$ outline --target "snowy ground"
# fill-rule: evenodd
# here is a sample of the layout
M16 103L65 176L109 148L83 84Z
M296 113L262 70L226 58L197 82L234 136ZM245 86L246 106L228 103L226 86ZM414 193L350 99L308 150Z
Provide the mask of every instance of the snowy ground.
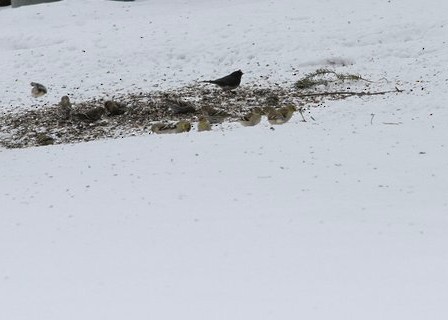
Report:
M69 0L45 5L0 9L0 58L1 111L8 112L57 102L64 93L77 100L143 90L177 87L243 69L245 83L290 85L296 78L337 58L354 63L336 70L357 73L392 87L398 85L405 93L326 102L326 107L310 108L315 121L302 123L297 115L288 123L271 130L266 122L252 129L229 124L210 132L162 136L152 135L79 144L11 150L0 149L0 318L9 320L42 319L295 319L445 319L448 315L448 250L448 187L447 107L448 87L447 4L443 1L331 1L169 1L138 1L131 3L90 0ZM51 90L40 100L31 99L29 81L44 82Z

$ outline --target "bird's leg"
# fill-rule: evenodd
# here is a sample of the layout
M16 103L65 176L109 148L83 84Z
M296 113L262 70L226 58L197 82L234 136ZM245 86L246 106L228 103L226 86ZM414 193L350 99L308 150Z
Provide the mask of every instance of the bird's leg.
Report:
M303 120L303 122L307 122L303 114L303 107L300 107L298 110Z

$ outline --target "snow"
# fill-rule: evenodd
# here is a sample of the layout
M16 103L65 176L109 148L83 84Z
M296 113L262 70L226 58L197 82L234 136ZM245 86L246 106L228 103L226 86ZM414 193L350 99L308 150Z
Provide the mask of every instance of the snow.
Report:
M446 284L448 280L447 230L448 225L447 148L448 49L446 39L448 3L441 1L310 1L148 1L125 2L82 0L67 1L17 8L0 8L0 66L2 70L0 104L3 113L56 103L67 92L77 101L142 90L174 88L223 75L240 68L244 71L243 84L289 85L305 73L327 65L328 60L353 62L346 66L335 65L337 71L355 72L375 81L374 87L405 89L405 93L327 101L324 106L311 106L309 113L316 121L301 122L299 116L272 131L264 118L259 126L248 128L226 123L210 132L173 135L149 135L120 139L14 150L0 149L0 317L13 320L30 319L253 319L445 319L448 314ZM49 87L49 94L37 100L30 96L30 81L41 82Z

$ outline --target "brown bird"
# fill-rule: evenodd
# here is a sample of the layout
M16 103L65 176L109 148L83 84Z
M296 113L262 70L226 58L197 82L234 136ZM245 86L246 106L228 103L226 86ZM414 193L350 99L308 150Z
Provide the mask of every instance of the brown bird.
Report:
M291 118L293 114L296 109L294 105L290 105L279 109L275 109L271 107L267 107L263 109L266 115L267 114L268 121L270 124L277 125L283 124L289 121Z
M172 99L168 98L164 100L164 104L170 108L174 115L175 114L185 114L197 112L195 108L191 102L187 102L180 99Z
M89 110L85 112L80 112L73 115L79 120L87 122L94 122L100 120L103 115L104 115L106 111L105 108L101 107L96 107L94 108Z
M50 136L44 133L37 133L36 140L37 144L41 146L51 145L54 144L55 140Z
M241 117L239 121L243 126L254 126L260 123L262 115L262 110L258 107L256 107L252 109L252 111Z
M163 134L180 133L187 132L191 130L191 123L185 120L180 120L180 121L174 124L170 124L158 123L152 125L151 127L151 131L157 134Z
M211 129L211 125L207 117L205 116L200 116L198 120L198 123L197 128L198 132L206 131L210 131Z
M127 109L126 105L115 101L109 100L104 103L104 106L110 116L114 116L124 114L127 110Z
M243 73L240 69L224 77L215 80L211 80L203 81L201 82L209 83L217 85L224 90L228 91L236 89L240 84Z
M58 105L59 107L58 112L59 116L62 120L66 120L70 119L73 111L72 105L68 96L63 96L61 99L61 100Z
M285 118L285 122L289 121L291 119L294 112L298 110L297 109L294 105L288 105L286 106L279 109L279 110L281 113Z
M224 110L216 109L210 106L203 106L202 109L203 114L208 117L209 120L211 124L217 123L221 123L227 118L231 115L230 114Z

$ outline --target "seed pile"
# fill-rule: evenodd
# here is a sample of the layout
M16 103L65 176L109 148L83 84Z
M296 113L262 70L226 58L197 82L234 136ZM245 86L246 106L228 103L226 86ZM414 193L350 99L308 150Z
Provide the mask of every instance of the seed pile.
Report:
M238 121L242 117L255 108L280 108L287 104L302 108L310 104L317 104L321 101L321 97L310 97L305 100L298 97L299 93L296 89L276 87L272 88L262 88L255 86L249 86L241 87L234 92L224 92L218 89L200 88L194 85L174 90L143 93L143 92L113 97L113 101L117 102L117 106L112 105L104 99L93 99L88 101L78 102L74 96L70 97L72 112L68 112L66 107L67 101L62 100L60 104L16 113L7 113L0 116L0 146L8 148L17 148L53 144L71 143L108 138L117 138L151 133L151 127L156 123L172 124L181 120L189 121L195 129L200 118L207 118L211 120L212 126L224 122Z

